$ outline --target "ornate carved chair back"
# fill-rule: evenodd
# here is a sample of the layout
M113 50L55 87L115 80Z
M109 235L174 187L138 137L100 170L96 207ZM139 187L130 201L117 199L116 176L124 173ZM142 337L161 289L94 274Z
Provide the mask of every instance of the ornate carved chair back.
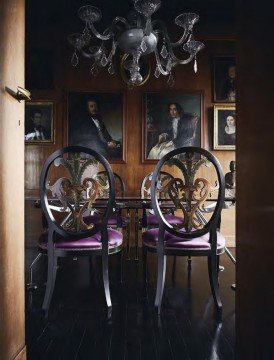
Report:
M41 205L47 219L50 231L58 234L63 237L81 238L91 236L101 230L102 232L107 226L107 222L112 213L115 200L115 184L113 174L109 165L105 158L96 152L90 149L78 146L70 146L59 150L55 152L49 157L44 165L41 175L40 182L40 189ZM94 223L86 222L85 219L104 190L104 186L94 177L99 167L104 170L108 179L108 198L101 221Z
M162 170L159 174L158 178L157 187L157 194L159 198L165 198L165 199L169 197L169 195L167 191L167 185L172 178L173 180L173 176L167 172L163 171ZM151 197L151 183L153 172L147 174L144 178L141 185L141 198L146 198L150 199Z
M101 184L103 189L103 193L99 195L101 196L99 197L107 198L109 194L109 185L107 173L106 171L99 171L95 177L97 181ZM125 185L123 179L117 173L113 172L115 184L115 196L118 197L124 197L125 195Z
M169 199L168 186L169 182L174 178L171 174L165 171L160 171L157 181L157 197L160 199ZM144 206L142 215L141 224L142 229L144 230L151 227L158 227L158 222L155 216L153 208L148 209ZM153 173L151 172L145 176L142 182L141 187L141 198L146 199L151 199L151 185L152 177ZM164 210L165 215L170 215L170 219L177 222L177 218L173 216L174 212L172 208L168 208Z
M163 225L164 229L179 237L190 238L198 237L214 229L215 231L219 223L220 215L224 200L224 193L225 189L224 176L220 165L217 159L210 153L204 149L192 147L186 147L171 151L171 152L163 157L158 163L153 173L152 180L151 191L152 203L154 211L158 219L159 223ZM176 214L180 213L182 217L182 223L178 225L170 224L163 216L163 212L161 209L158 198L158 177L164 166L169 166L175 177L168 182L166 190L177 211ZM207 221L202 221L199 216L199 211L210 198L213 187L216 204L214 211L208 216Z

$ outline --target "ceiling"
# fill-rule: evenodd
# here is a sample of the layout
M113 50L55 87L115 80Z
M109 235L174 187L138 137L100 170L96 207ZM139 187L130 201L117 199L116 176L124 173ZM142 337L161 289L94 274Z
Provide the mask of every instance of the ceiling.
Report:
M102 22L104 26L109 25L112 19L117 16L125 16L133 6L132 0L80 0L50 0L44 1L30 0L26 0L26 8L27 24L31 26L40 25L49 25L59 23L71 23L71 27L78 26L81 22L77 17L77 11L79 7L88 4L96 6L101 10L103 15ZM164 21L168 24L174 23L175 17L181 13L188 11L199 13L201 24L212 23L229 22L233 23L235 16L234 6L236 0L174 0L162 0L162 4L159 10L152 16L154 19L158 18Z

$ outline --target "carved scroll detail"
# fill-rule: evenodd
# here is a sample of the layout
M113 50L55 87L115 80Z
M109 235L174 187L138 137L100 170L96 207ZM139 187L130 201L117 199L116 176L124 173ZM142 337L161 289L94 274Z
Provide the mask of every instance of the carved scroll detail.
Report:
M210 182L203 178L198 178L191 184L186 184L182 179L178 178L173 178L169 183L168 187L168 191L170 198L173 202L176 208L183 210L183 223L182 228L185 228L187 232L190 232L193 228L197 230L202 227L199 221L195 218L195 214L198 208L204 203L208 196L210 192Z
M71 215L66 222L62 225L65 230L78 232L84 230L91 230L94 226L94 224L86 224L84 220L84 214L87 209L91 209L92 205L98 197L102 187L94 178L87 177L82 180L82 175L89 165L96 165L97 163L94 159L82 160L80 158L80 154L73 154L71 160L63 158L56 159L54 163L57 166L61 165L67 169L71 175L71 179L64 177L58 179L53 185L47 184L46 188L51 191L53 197L56 197L61 203L63 207L58 211L65 212L69 212L70 210Z

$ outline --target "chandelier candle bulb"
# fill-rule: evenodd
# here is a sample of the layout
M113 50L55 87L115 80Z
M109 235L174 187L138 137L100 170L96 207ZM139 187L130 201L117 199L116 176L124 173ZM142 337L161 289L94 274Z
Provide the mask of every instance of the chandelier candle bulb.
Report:
M97 8L90 5L82 6L78 11L78 16L85 24L84 29L82 34L72 34L68 36L68 41L74 48L74 52L72 56L71 62L73 66L78 66L78 54L91 59L93 63L91 70L92 75L97 75L99 68L107 66L109 74L114 74L113 59L118 49L127 56L127 60L123 65L128 72L129 76L128 83L133 87L143 84L143 78L140 72L141 67L140 62L142 57L154 53L156 61L156 68L154 74L157 79L161 75L168 76L168 84L173 87L174 81L172 71L175 66L188 64L194 59L194 71L197 72L196 54L205 47L201 41L195 41L193 34L193 27L199 20L199 15L192 13L187 13L181 14L175 18L175 24L183 29L183 33L177 42L172 42L166 29L165 24L161 21L151 19L151 15L161 7L161 0L133 0L134 8L134 16L131 15L128 19L121 17L115 17L110 26L101 33L96 30L94 24L100 21L102 17L101 11ZM187 53L187 57L181 59L174 55L174 49L179 47ZM93 44L96 38L101 41L99 45Z

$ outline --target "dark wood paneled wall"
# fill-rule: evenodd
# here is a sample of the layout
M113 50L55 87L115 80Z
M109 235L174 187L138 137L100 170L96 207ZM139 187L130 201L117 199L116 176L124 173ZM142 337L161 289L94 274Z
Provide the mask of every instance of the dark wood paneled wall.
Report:
M273 190L274 178L273 165L274 143L274 78L273 74L274 52L273 44L274 30L273 22L274 17L267 1L260 2L252 1L238 1L238 29L237 62L238 73L237 84L238 94L237 101L238 119L237 164L238 168L237 177L237 270L236 312L237 359L274 359L274 298L273 275L274 243L273 239L274 227L274 194ZM264 16L258 16L258 11L264 8Z
M155 165L142 163L142 99L145 92L155 91L164 92L191 91L201 91L203 95L202 128L202 146L211 151L213 139L213 113L212 90L212 59L214 55L226 54L230 55L235 53L235 42L231 40L216 40L208 40L207 36L204 36L205 48L198 56L198 73L194 74L193 63L177 67L174 73L175 83L174 88L168 88L166 76L156 80L153 75L155 69L152 65L152 74L146 84L141 87L129 90L123 82L117 77L109 75L105 69L94 78L89 73L89 65L84 59L80 58L80 64L77 68L71 67L70 60L72 52L66 42L65 33L63 29L58 42L58 29L51 29L55 35L54 39L56 43L53 47L55 58L55 89L51 91L33 91L33 101L42 99L53 100L56 104L55 118L56 122L56 141L54 145L27 145L25 150L26 186L26 193L37 192L39 176L43 162L47 156L56 149L67 144L66 139L67 113L67 96L70 91L125 91L125 138L126 164L112 164L112 168L126 181L126 195L138 195L142 179L148 172L152 171ZM229 171L229 162L235 159L235 151L214 151L215 155L219 158L225 172ZM41 44L44 40L45 47L49 46L50 32L44 35L38 37ZM230 224L226 233L235 233ZM30 40L35 44L36 39L33 34ZM232 218L236 214L232 212L227 218ZM211 32L208 38L212 39ZM68 26L67 33L71 31Z
M164 77L157 80L152 75L147 83L141 87L130 90L115 76L111 77L103 71L95 78L89 75L88 65L82 62L78 68L73 68L70 64L70 52L64 48L65 52L57 58L56 67L56 90L50 91L33 91L33 100L47 99L55 102L56 141L54 145L26 145L26 190L38 190L38 180L42 164L48 154L61 146L66 145L67 107L67 96L70 91L125 91L125 132L126 164L112 164L113 169L121 175L126 181L128 196L137 194L142 177L154 168L154 164L142 164L142 103L143 93L153 91L165 92L190 91L203 91L203 122L202 145L211 151L212 147L213 119L212 84L211 59L214 54L233 54L235 44L231 41L207 41L205 50L200 55L198 59L198 74L194 74L192 64L175 68L175 84L173 88L169 88ZM225 171L229 171L229 161L235 158L235 151L214 151L215 155L219 158Z

